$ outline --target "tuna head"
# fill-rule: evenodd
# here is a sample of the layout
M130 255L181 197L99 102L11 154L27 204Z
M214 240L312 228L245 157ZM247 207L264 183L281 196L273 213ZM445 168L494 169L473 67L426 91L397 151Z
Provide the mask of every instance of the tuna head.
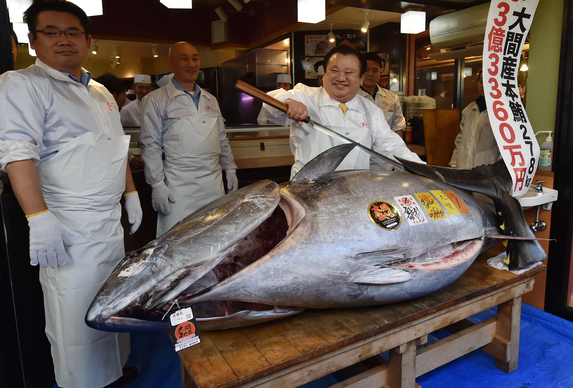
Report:
M127 254L114 270L95 297L86 315L86 323L93 328L112 331L151 330L164 330L168 328L166 314L174 304L183 305L185 297L199 293L224 280L264 255L286 235L288 224L283 212L278 206L280 198L278 185L272 181L264 180L220 198L201 208L181 221L165 234L142 248ZM216 326L225 327L229 321L231 326L240 326L301 312L301 308L287 309L255 304L248 305L237 302L221 301L194 306L194 312L202 328L207 328L208 324L201 324L202 320L212 321L219 317L224 322ZM278 217L270 217L275 211L283 215Z

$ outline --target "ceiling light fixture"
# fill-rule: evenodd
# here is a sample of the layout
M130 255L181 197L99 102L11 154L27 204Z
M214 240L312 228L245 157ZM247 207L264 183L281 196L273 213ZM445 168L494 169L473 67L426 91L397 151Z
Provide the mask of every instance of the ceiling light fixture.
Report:
M409 10L401 15L401 21L400 32L404 34L417 34L426 30L426 13L423 11L415 11Z
M79 7L85 12L88 17L95 16L99 16L103 15L103 7L102 0L72 0L70 1Z
M521 65L519 70L523 72L529 71L528 70L528 61L526 57L522 55Z
M113 57L117 59L121 58L120 57L120 50L118 46L116 45L115 44L113 51Z
M154 58L157 58L159 56L158 51L158 44L152 44L152 54Z
M330 31L328 35L329 42L334 43L335 41L335 37L333 33L333 24L335 23L329 23L330 27Z
M298 22L306 23L310 23L314 24L322 21L326 19L326 0L297 0L297 18Z
M228 0L228 1L237 11L241 11L243 7L243 4L236 0Z
M95 40L93 40L91 44L91 50L92 54L97 55L98 53L98 47Z
M10 18L8 19L12 23L22 23L23 21L23 16L22 3L18 0L8 0L7 2L7 6Z
M369 10L364 10L366 11L361 11L364 13L365 19L362 25L361 30L364 33L366 33L368 30L370 22L367 19L367 15L369 12Z
M160 0L161 4L162 4L168 8L173 9L192 9L192 0Z
M215 9L215 11L219 17L223 22L226 22L228 20L228 16L227 15L223 9L222 7L219 7Z

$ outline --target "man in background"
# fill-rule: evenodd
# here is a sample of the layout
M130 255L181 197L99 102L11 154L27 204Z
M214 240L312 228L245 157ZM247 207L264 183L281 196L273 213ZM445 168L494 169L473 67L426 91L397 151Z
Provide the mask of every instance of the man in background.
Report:
M137 98L134 102L127 105L121 112L121 122L123 126L140 126L140 122L142 113L142 99L153 90L151 79L151 75L139 74L135 74L133 88Z

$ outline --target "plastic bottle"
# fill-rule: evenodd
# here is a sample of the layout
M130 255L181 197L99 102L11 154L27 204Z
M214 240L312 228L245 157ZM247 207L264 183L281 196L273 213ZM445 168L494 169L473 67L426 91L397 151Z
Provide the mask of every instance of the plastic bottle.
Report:
M548 135L545 142L540 145L540 155L538 169L546 171L551 171L552 167L553 146L552 131L541 131L537 133L548 133Z
M407 143L411 143L412 141L412 128L410 124L410 122L408 122L405 128L404 138L404 142Z

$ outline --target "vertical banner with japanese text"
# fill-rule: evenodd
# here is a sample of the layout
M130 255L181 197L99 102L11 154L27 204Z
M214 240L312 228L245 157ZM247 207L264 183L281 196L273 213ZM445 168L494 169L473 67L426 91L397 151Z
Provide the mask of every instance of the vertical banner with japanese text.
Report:
M518 83L517 79L521 53L535 13L539 0L492 0L489 11L485 36L483 55L483 80L485 97L490 123L502 156L512 178L513 184L513 196L518 197L526 193L534 177L540 152L539 146L519 94Z

